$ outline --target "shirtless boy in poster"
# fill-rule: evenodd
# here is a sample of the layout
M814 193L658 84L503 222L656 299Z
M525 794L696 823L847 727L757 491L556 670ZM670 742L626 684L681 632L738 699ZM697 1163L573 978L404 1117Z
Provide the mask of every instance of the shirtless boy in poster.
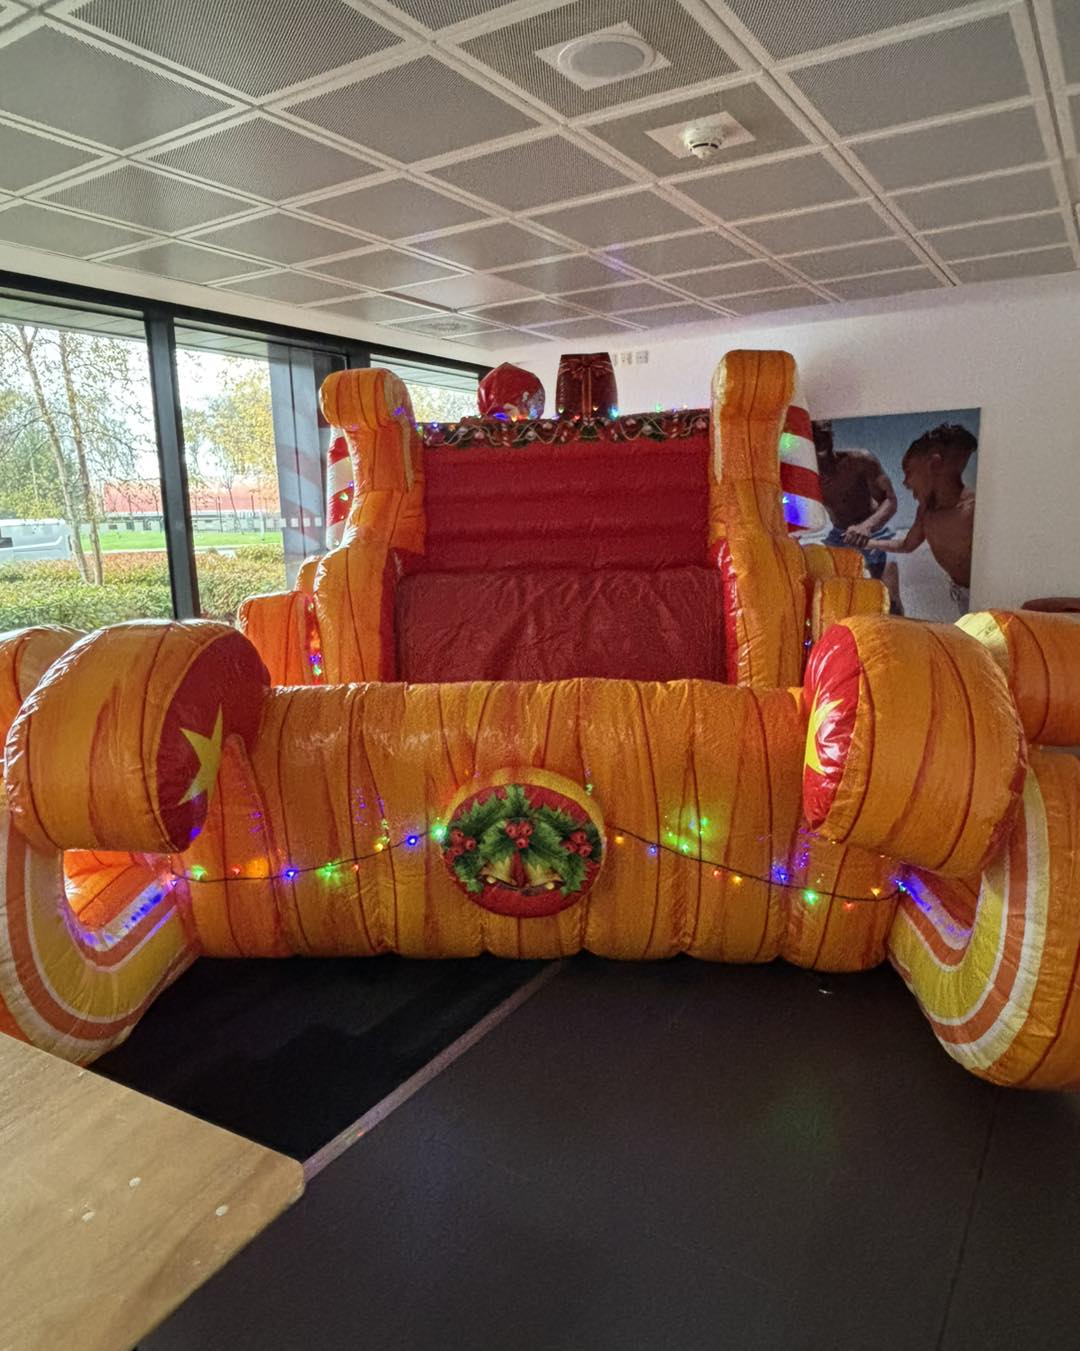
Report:
M904 539L881 541L878 547L888 553L911 553L925 541L937 562L950 578L952 596L963 615L969 608L975 496L975 491L964 483L963 474L971 455L978 449L976 437L960 424L942 424L913 442L903 458L904 485L914 496L918 505L916 519Z
M824 542L829 546L857 548L862 552L870 576L884 582L889 592L892 612L902 614L897 565L886 560L881 546L894 535L886 524L897 511L897 497L890 478L874 455L862 449L835 450L831 420L812 424L823 501L833 525Z

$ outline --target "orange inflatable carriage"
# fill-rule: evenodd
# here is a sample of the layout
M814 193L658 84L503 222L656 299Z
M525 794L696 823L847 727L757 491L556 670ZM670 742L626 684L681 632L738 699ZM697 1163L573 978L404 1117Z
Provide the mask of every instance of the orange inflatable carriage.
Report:
M476 433L467 445L424 444L403 385L385 370L337 373L323 386L324 413L347 439L356 488L340 545L304 567L295 592L249 600L238 631L220 623L137 621L87 635L42 628L0 638L0 722L7 741L0 821L0 1030L85 1062L126 1036L150 1001L197 956L373 955L558 957L584 949L616 959L652 959L683 952L715 962L785 960L821 970L863 970L889 957L913 991L944 1048L970 1070L1002 1084L1080 1086L1080 1018L1075 999L1080 941L1080 763L1057 748L1080 743L1080 622L1071 616L989 612L947 627L889 618L883 587L862 577L859 553L797 543L783 518L779 450L795 401L795 363L783 352L730 352L717 369L710 417L608 419L600 430L554 423Z

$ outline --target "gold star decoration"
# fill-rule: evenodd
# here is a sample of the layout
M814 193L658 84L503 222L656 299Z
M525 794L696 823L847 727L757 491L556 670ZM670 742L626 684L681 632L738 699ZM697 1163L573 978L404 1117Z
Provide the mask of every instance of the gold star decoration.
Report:
M187 791L181 800L181 804L188 803L206 792L208 804L213 792L220 763L222 748L223 714L219 705L212 733L208 736L185 728L179 730L192 747L198 760L198 770Z

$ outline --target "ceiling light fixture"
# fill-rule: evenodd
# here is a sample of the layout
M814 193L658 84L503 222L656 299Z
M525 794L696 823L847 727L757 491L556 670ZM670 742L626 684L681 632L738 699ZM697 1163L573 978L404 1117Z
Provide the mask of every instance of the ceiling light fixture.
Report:
M537 51L537 55L581 88L588 90L640 76L667 67L671 63L628 23L622 23Z

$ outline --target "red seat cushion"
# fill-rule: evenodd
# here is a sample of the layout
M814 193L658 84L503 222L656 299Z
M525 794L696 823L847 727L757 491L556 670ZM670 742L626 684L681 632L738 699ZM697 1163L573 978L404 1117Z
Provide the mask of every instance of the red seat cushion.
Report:
M420 573L400 579L396 602L399 679L417 683L480 680L537 680L602 677L649 681L688 678L724 680L724 646L721 573L702 567L681 567L656 571L570 570Z

